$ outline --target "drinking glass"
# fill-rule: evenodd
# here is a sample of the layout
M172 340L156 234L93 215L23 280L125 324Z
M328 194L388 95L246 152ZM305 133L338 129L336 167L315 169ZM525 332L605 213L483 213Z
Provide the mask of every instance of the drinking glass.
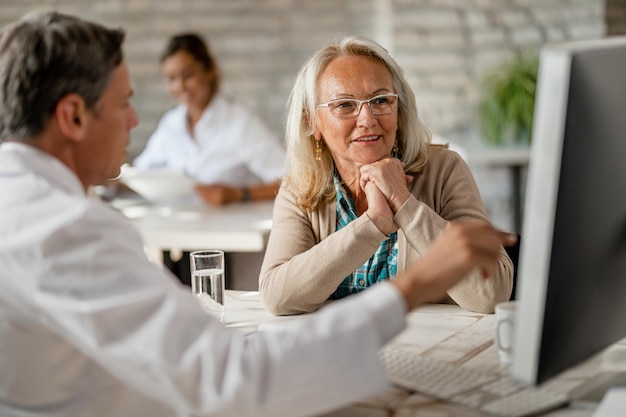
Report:
M192 292L198 297L204 308L217 317L223 322L224 318L224 305L225 293L224 270L224 252L219 250L201 250L190 253L190 261Z

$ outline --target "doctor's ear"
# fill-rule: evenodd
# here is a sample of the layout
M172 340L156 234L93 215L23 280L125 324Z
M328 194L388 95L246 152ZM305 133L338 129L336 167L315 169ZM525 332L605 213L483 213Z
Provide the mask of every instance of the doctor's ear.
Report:
M65 96L57 103L54 114L60 131L66 137L75 141L80 141L85 137L87 121L87 108L84 99L77 94L72 93Z

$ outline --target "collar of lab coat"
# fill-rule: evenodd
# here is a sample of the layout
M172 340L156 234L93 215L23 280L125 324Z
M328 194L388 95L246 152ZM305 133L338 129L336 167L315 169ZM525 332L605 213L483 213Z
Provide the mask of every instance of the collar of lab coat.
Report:
M3 176L32 174L46 179L53 187L61 190L69 194L78 195L86 195L83 187L76 174L57 158L31 145L19 142L7 142L0 144L0 154L11 155L7 161L3 162L2 173ZM1 161L7 158L0 158Z

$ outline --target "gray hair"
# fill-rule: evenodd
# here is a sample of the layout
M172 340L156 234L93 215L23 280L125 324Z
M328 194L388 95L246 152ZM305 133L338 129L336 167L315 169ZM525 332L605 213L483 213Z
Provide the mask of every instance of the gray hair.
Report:
M423 124L419 118L414 93L405 78L402 70L385 49L375 42L363 37L350 36L328 45L314 54L299 71L288 101L285 128L287 153L285 185L296 194L297 204L304 209L314 209L322 203L335 197L335 192L332 179L334 168L334 163L330 152L323 146L321 162L315 159L316 142L313 135L316 124L317 81L320 75L331 61L342 56L365 56L377 59L387 67L393 77L395 90L398 95L398 119L397 144L407 172L419 173L427 162L428 146L431 141L431 133Z
M119 29L108 29L98 24L55 12L30 14L5 28L0 39L0 139L29 140L43 131L57 104L64 96L74 93L82 97L88 108L97 111L96 105L108 85L112 72L124 60L121 48L125 33Z

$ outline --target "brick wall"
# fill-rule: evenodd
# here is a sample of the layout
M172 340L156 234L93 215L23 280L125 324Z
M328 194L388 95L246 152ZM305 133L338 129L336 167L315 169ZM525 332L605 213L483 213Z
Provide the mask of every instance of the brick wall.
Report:
M126 53L136 92L134 103L141 121L133 133L132 157L141 150L162 113L174 104L165 91L161 80L157 60L161 49L171 33L184 30L196 30L208 38L224 74L224 91L257 110L277 132L281 133L285 103L296 72L309 55L329 40L344 34L360 34L374 38L388 48L403 67L416 92L423 117L432 130L441 133L475 125L476 104L480 95L480 82L484 73L521 50L536 49L546 42L601 37L605 33L604 0L266 0L18 0L0 0L0 28L31 10L53 8L63 12L72 13L110 25L122 25L127 31Z
M603 1L593 0L470 0L423 1L395 0L394 5L394 26L395 55L399 63L405 68L409 80L415 89L424 119L432 129L445 135L447 131L461 129L476 125L476 104L480 99L480 87L486 72L490 72L519 52L536 51L545 43L576 39L598 38L604 36Z
M0 27L32 10L52 8L102 22L108 25L123 26L127 31L126 53L136 92L134 102L141 122L134 132L130 156L138 154L163 112L175 104L165 92L159 72L157 59L163 45L172 33L185 30L195 30L206 36L221 66L224 77L224 91L256 109L278 133L282 132L284 108L295 74L306 58L330 39L346 34L358 34L371 37L386 46L405 69L407 77L415 89L423 119L435 131L441 133L475 125L476 104L480 94L479 81L485 72L520 50L535 49L547 42L600 37L605 33L604 0L247 0L62 0L0 0Z

